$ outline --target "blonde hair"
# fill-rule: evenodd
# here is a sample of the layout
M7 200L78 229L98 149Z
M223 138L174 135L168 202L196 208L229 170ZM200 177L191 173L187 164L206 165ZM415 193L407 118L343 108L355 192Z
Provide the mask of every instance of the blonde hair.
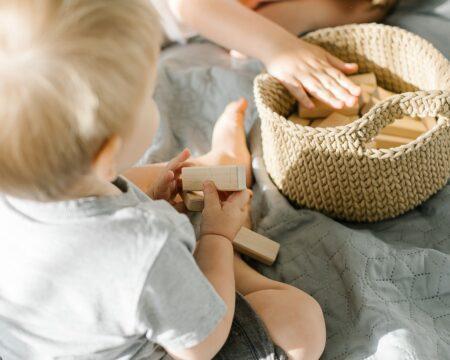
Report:
M40 200L52 200L60 198L76 181L79 177L89 171L92 160L103 144L113 134L125 132L133 118L148 82L150 68L156 66L161 39L158 19L148 0L0 0L0 191L15 196Z

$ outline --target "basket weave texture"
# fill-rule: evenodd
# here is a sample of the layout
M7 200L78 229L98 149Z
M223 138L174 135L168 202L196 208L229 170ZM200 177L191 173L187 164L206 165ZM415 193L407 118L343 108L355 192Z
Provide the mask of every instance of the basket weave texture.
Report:
M348 221L374 222L400 215L422 203L445 185L450 175L450 63L443 55L424 39L399 28L377 24L349 25L316 31L305 36L304 40L319 45L345 61L358 63L360 72L374 72L380 86L399 94L378 104L362 117L349 125L332 128L315 128L295 124L285 119L296 109L296 101L276 79L267 74L261 74L255 80L255 98L261 121L261 132L264 158L267 170L273 181L285 196L299 205L323 212L332 217ZM386 149L372 149L364 147L384 127L404 115L424 117L429 116L437 117L437 126L410 143L396 148Z

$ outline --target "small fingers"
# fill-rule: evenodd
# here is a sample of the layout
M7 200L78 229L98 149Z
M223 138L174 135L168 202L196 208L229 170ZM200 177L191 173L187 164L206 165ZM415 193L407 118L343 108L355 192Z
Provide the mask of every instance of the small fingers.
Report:
M347 63L336 57L328 53L327 54L327 59L330 64L331 65L341 71L345 74L353 74L357 72L358 70L358 64L354 63Z
M220 209L221 205L219 196L218 192L214 183L210 181L205 181L203 185L204 199L204 211L210 209Z
M252 191L248 189L234 193L227 199L226 203L232 204L236 204L239 208L239 209L243 210L247 207L250 200L252 196Z
M166 168L170 170L174 170L178 167L180 163L183 163L187 161L187 160L190 156L190 150L188 149L184 149L184 150L168 162Z
M338 70L334 68L326 68L326 72L337 81L340 85L348 90L348 92L354 96L359 96L361 93L361 88L353 83L350 79L346 77L343 73Z
M344 87L333 77L327 73L325 69L316 73L317 78L321 81L322 85L328 90L339 100L343 101L346 106L350 107L354 105L358 99L354 96Z
M246 111L248 104L247 100L244 98L239 98L241 99L232 102L227 105L225 109L225 112L242 113L243 113Z
M342 109L344 106L344 102L338 99L332 92L325 88L323 84L317 79L311 76L310 76L305 79L303 83L308 92L316 98L323 102L328 104L334 108L338 109Z

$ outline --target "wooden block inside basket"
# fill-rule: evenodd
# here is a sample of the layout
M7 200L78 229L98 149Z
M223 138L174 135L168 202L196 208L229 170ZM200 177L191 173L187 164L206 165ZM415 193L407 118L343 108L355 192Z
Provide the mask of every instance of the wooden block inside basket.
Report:
M299 105L299 117L303 119L307 118L311 119L324 118L328 116L333 112L337 112L343 115L349 116L354 115L358 115L359 111L359 105L357 101L352 107L345 107L341 109L335 109L328 105L316 99L313 98L311 99L315 106L314 108L310 109Z
M359 86L365 85L368 86L375 88L377 87L377 81L376 77L374 73L361 73L363 74L352 75L354 76L349 76L349 79L355 84Z
M203 192L199 191L192 191L187 192L183 192L182 194L182 198L184 203L186 207L189 211L197 212L201 212L203 210L204 204L204 197Z
M413 118L409 117L403 117L405 118L395 120L394 122L381 130L381 133L387 135L399 136L399 137L415 139L427 131L426 127L422 122L418 121Z
M363 115L370 111L370 109L378 103L381 102L377 97L373 96L371 96L369 101L365 104L362 106L361 110L361 114Z
M326 118L324 119L318 120L314 120L311 125L313 127L323 127L321 128L330 127L344 126L358 119L358 116L346 116L336 112L334 112Z
M310 120L301 118L296 114L292 114L288 119L289 120L296 124L304 126L309 126L311 122Z
M224 166L214 166L208 167L204 166L196 167L183 167L181 176L182 180L183 191L198 191L203 189L203 183L208 180L213 181L215 184L218 190L225 191L238 191L246 189L246 174L244 165L228 165Z
M263 236L244 227L242 227L238 233L233 241L233 246L235 250L252 258L267 265L272 265L276 258L278 254L280 246L277 242L271 240Z
M374 94L374 96L382 101L383 101L393 96L397 95L397 94L387 90L383 88L378 86Z
M428 130L430 130L436 126L437 124L436 118L432 117L426 117L421 119L423 123L427 129Z
M397 136L380 134L380 135L376 136L374 140L378 149L383 148L385 148L383 149L398 147L409 143L414 140L410 138L406 138Z

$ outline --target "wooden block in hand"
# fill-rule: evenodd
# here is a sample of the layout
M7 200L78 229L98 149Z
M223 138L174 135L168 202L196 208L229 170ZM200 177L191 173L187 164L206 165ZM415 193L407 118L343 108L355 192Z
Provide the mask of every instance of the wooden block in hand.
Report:
M314 120L311 125L313 127L320 127L324 128L326 127L330 127L345 126L359 118L357 117L359 116L346 116L339 113L334 112L326 118L322 120Z
M354 76L349 76L349 79L356 85L360 86L365 85L371 87L374 91L377 86L377 81L376 77L374 73L361 73L363 74L352 75Z
M297 114L293 114L287 119L289 120L296 124L304 126L309 126L310 124L310 120L306 119L304 119L300 118Z
M312 102L314 103L315 107L311 109L299 105L299 117L305 119L303 118L315 119L320 118L324 118L328 116L333 112L337 112L343 115L349 116L354 115L358 115L359 110L359 106L358 101L354 106L350 107L345 107L341 109L335 109L328 105L316 99L312 98Z
M409 138L414 139L418 137L428 130L422 122L418 121L413 118L409 117L403 117L405 118L395 120L394 122L381 130L382 135L383 134L397 136L405 138Z
M273 241L263 236L244 227L243 226L238 233L233 241L233 246L235 250L256 260L264 264L268 265L272 265L276 258L278 254L280 246L279 243Z
M197 191L190 191L186 192L182 192L182 198L184 203L186 207L189 211L197 212L201 212L203 210L204 206L204 197L203 192Z
M183 167L181 176L182 180L183 191L198 191L203 189L203 183L206 181L213 181L218 190L223 191L240 191L246 189L246 170L244 165L226 165L222 166L214 166L208 167L204 166L196 167Z
M426 117L422 119L423 123L427 129L428 130L430 130L434 128L437 124L436 118L432 117Z
M414 140L410 138L398 137L398 136L380 134L380 135L376 136L374 140L378 149L382 148L384 149L398 147L409 143Z

